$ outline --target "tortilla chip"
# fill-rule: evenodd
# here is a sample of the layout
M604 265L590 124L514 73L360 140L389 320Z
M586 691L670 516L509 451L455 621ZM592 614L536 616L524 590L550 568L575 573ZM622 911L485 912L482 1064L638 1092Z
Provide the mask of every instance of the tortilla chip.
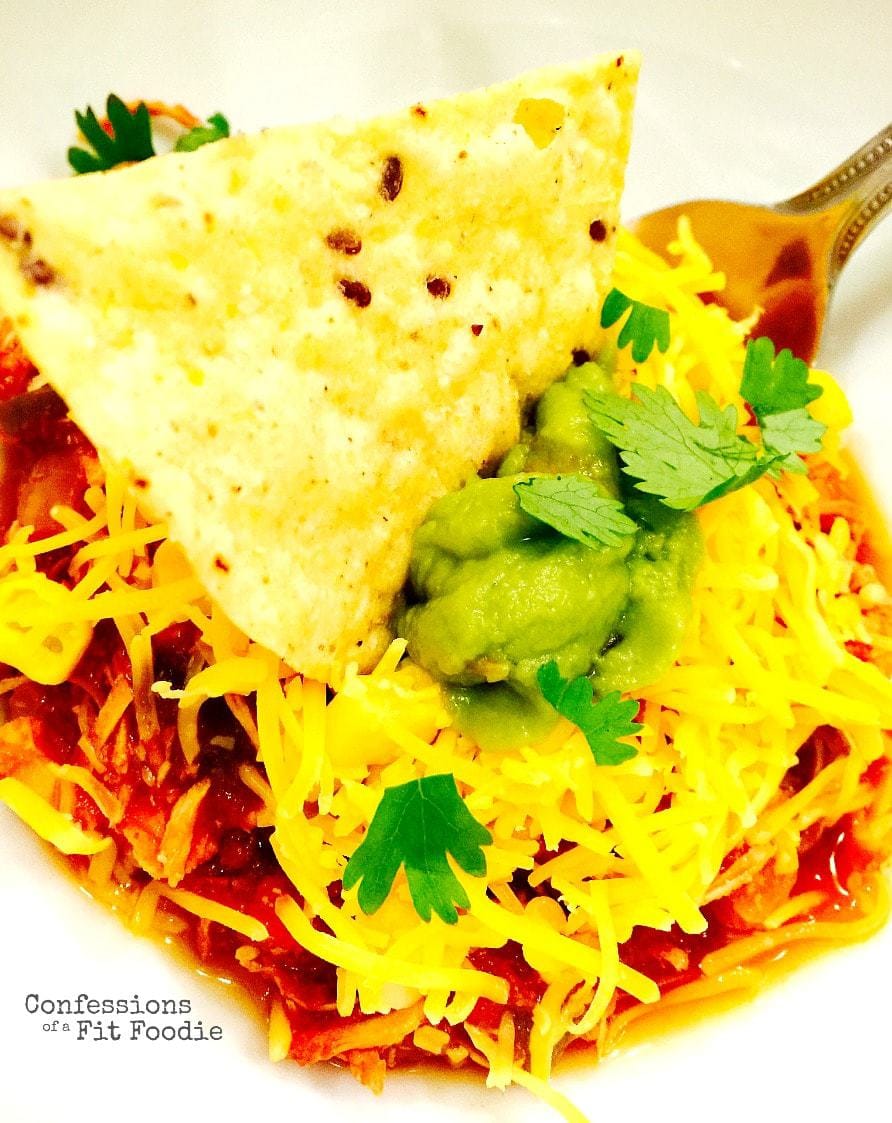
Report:
M522 403L540 394L595 337L599 304L609 284L638 61L630 54L536 72L507 83L357 124L336 121L242 136L119 170L0 193L0 301L36 365L67 402L74 418L105 458L125 472L149 515L166 520L210 593L241 628L303 673L336 683L349 660L369 667L382 649L395 595L405 579L412 534L435 498L459 485L516 441Z

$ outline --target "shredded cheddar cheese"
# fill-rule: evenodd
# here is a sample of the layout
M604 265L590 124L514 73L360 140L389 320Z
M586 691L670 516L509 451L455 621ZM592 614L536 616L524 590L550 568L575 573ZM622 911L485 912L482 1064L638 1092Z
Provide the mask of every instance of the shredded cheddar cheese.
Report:
M58 809L15 776L0 779L0 799L29 827L64 854L95 855L110 845L110 840L86 831L75 822L70 814Z
M33 680L46 684L57 684L66 680L85 651L92 634L89 624L76 616L81 607L73 594L40 572L10 574L0 584L0 660L16 667Z
M162 887L161 894L184 909L204 919L216 922L254 941L263 941L269 938L268 930L263 923L234 909L188 891Z
M892 836L892 778L874 791L862 779L869 765L890 752L884 734L892 725L892 684L879 667L850 653L853 641L890 652L890 637L873 623L888 594L856 558L852 525L840 514L824 529L820 472L851 470L838 435L851 418L844 397L828 375L816 373L825 391L812 410L830 429L810 478L764 479L699 511L706 555L695 587L693 616L675 666L642 692L637 756L614 769L597 767L580 733L564 723L541 744L487 755L452 727L440 690L427 674L404 659L405 642L396 640L369 674L350 667L336 697L319 682L291 675L275 657L243 636L211 601L162 525L145 524L119 478L108 471L104 491L93 489L91 520L60 512L61 533L34 543L19 529L0 550L0 657L38 682L61 682L71 671L99 620L114 619L130 657L132 686L119 686L105 699L93 735L94 750L108 743L131 705L142 735L157 731L156 698L176 698L180 749L190 765L200 756L199 713L207 699L224 699L256 748L257 762L240 766L239 777L260 803L257 822L274 827L272 846L294 894L277 898L275 916L300 947L337 968L339 1013L388 1016L426 1052L450 1057L448 1026L464 1022L480 998L505 1006L510 992L505 978L468 963L472 952L516 943L544 984L530 1031L529 1071L515 1064L515 1025L509 1008L493 1033L469 1024L469 1038L494 1087L522 1084L575 1123L581 1115L549 1084L555 1050L568 1035L594 1042L602 1052L661 997L656 982L624 961L624 946L638 927L700 934L706 926L703 908L769 866L795 875L801 835L813 825L871 805L872 843ZM359 845L386 787L444 770L453 772L471 812L492 834L485 879L462 877L471 904L454 926L418 918L403 874L379 912L366 917L352 891L337 895L346 861ZM617 380L666 387L691 411L697 389L736 403L747 327L698 297L722 283L682 222L673 269L622 232L618 245L615 284L640 299L668 309L674 321L670 348L639 365L620 352ZM674 1005L756 986L750 962L762 952L805 937L860 938L883 922L889 906L877 880L871 913L840 925L801 920L824 899L818 889L785 899L764 921L764 931L706 956L703 979L672 993ZM255 917L179 888L206 782L197 782L170 811L158 856L166 877L139 891L128 915L139 931L157 922L159 898L254 941L267 940L269 929ZM90 884L112 886L118 858L113 842L83 829L47 794L11 776L0 780L0 799L60 851L90 856ZM205 659L180 690L155 678L151 638L176 621L197 626ZM782 795L781 783L810 734L829 723L849 747L794 795ZM51 777L87 792L113 826L122 817L117 798L87 768L56 765ZM71 588L51 582L33 567L42 551L76 544ZM277 999L271 1009L269 1051L274 1060L287 1056L293 1040L284 1007ZM510 887L517 872L552 894L523 904ZM620 991L640 1002L610 1019ZM40 646L44 677L31 657Z

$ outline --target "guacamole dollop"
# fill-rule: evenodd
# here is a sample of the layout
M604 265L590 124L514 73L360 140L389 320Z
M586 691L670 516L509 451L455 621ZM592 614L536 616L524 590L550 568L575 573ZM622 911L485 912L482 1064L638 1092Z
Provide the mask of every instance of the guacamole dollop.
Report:
M488 749L545 737L558 718L537 688L536 671L552 659L565 678L590 675L596 692L631 691L657 678L674 661L691 609L691 591L702 548L695 516L676 512L632 489L620 472L616 452L592 423L584 406L585 390L612 390L611 375L594 362L571 369L544 394L537 407L533 426L507 454L494 478L475 478L462 490L439 499L414 537L408 600L396 623L412 658L444 684L459 727ZM520 480L570 472L587 477L608 497L620 499L639 529L613 546L596 547L565 537L521 509L513 486Z

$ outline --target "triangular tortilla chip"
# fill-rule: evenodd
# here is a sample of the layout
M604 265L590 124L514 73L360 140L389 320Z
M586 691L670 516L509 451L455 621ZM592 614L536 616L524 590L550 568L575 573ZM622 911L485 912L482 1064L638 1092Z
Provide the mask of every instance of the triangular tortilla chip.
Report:
M372 664L387 637L387 619L406 572L412 534L436 496L456 488L517 438L521 405L541 392L595 336L599 304L609 283L638 60L628 55L532 73L514 81L361 123L332 122L272 130L150 160L135 167L0 193L0 308L11 317L27 351L103 456L126 472L146 511L166 520L211 594L242 629L305 674L336 682L349 660Z

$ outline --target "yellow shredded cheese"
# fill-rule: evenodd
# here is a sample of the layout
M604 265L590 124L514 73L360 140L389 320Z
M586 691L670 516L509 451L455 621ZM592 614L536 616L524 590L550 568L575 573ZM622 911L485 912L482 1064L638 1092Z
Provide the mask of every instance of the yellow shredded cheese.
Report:
M118 797L103 784L86 768L69 764L59 765L51 763L49 767L52 772L61 779L69 781L78 786L92 798L111 826L117 825L123 814L123 807Z
M0 778L0 799L28 826L37 834L65 854L94 855L111 845L109 839L84 830L70 815L59 810L16 777Z
M75 595L40 572L10 574L0 582L0 660L16 668L35 681L46 684L57 684L66 680L85 651L92 635L92 629L86 621L77 619L78 606Z
M802 831L870 806L864 832L878 849L892 834L892 769L876 790L862 781L866 767L890 751L883 731L892 728L892 685L883 671L847 650L852 641L890 653L892 643L875 610L890 605L881 581L857 560L854 529L843 513L822 527L822 491L815 480L797 476L762 480L699 511L706 556L696 581L693 616L674 667L643 691L637 757L614 769L598 768L580 733L564 722L543 742L489 755L452 727L441 689L404 657L406 643L396 639L371 673L349 668L334 699L322 683L296 676L237 630L205 593L163 526L144 522L119 476L108 470L105 486L86 493L91 519L57 508L61 533L36 543L19 527L0 549L0 658L45 683L66 679L98 620L113 619L131 658L133 687L117 683L81 744L98 774L97 752L121 734L121 719L131 704L143 739L158 729L157 696L177 700L179 745L189 766L200 757L198 718L204 700L223 697L256 751L256 763L239 765L239 777L261 802L257 823L273 827L272 846L296 896L277 899L276 914L298 945L338 968L337 1010L344 1016L423 1008L424 1022L412 1031L416 1047L459 1063L467 1055L440 1026L464 1023L480 998L507 1004L507 981L468 963L472 951L515 943L546 985L532 1018L529 1072L516 1067L514 1019L507 1008L495 1036L468 1025L474 1055L487 1065L494 1085L522 1084L575 1123L582 1116L547 1083L559 1044L571 1034L606 1048L645 1014L643 1005L612 1015L618 991L651 1005L661 997L654 982L624 962L624 946L638 927L703 932L703 905L744 886L771 863L780 874L795 875ZM461 877L471 903L455 925L420 921L402 874L379 912L365 917L354 892L338 893L345 863L360 843L386 787L444 770L454 774L470 811L492 834L485 879ZM625 350L618 354L617 382L665 386L692 410L697 389L737 405L747 326L699 298L722 283L682 222L673 269L621 231L614 283L634 297L669 309L673 322L670 348L636 365ZM842 925L801 920L822 901L818 891L791 896L765 915L763 931L706 957L709 977L660 1001L677 1004L754 987L751 959L789 940L859 938L879 925L889 908L878 884L873 912ZM56 793L32 790L22 778L0 780L0 797L42 836L67 853L90 854L90 885L109 887L116 877L116 846L81 829L62 809L80 786L114 825L122 814L117 797L86 768L55 765ZM164 832L160 857L167 879L142 888L129 917L139 931L159 923L158 898L259 942L269 935L261 921L176 886L186 867L195 819L208 785L200 781L180 796ZM200 630L199 653L181 690L155 680L151 639L172 622L189 620ZM807 738L824 723L835 726L850 748L793 796L778 797L781 783ZM827 374L816 373L824 392L812 410L830 428L815 468L850 472L838 435L851 418L844 396ZM50 582L34 568L41 552L75 545L71 589ZM7 657L3 643L36 650L47 636L59 641L49 672ZM270 1057L286 1057L292 1045L287 1012L277 999L270 1013ZM518 873L552 894L523 904L511 886Z
M470 991L479 997L485 997L497 1002L506 1002L508 994L507 984L501 979L473 969L455 968L425 967L368 952L313 928L309 920L293 899L281 897L276 904L277 915L301 946L338 966L352 971L370 979L396 982L421 991L441 988L456 991Z
M162 884L160 891L163 896L185 910L203 919L215 922L233 930L253 941L260 942L269 938L269 931L262 922L237 910L190 891L170 888Z
M292 1038L292 1030L282 1000L275 999L271 1006L269 1017L268 1044L268 1054L271 1061L278 1062L287 1058L290 1050Z

